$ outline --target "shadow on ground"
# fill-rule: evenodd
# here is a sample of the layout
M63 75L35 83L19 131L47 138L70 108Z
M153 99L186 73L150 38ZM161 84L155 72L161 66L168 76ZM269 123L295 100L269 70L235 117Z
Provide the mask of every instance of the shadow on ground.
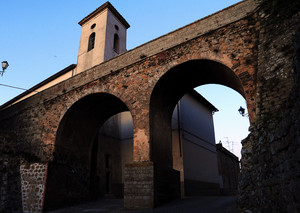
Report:
M237 213L237 198L233 196L213 196L209 197L188 197L181 200L177 200L162 206L149 210L125 210L123 207L123 199L100 199L100 200L83 204L62 209L53 211L49 211L48 213L99 213L112 212L135 213Z

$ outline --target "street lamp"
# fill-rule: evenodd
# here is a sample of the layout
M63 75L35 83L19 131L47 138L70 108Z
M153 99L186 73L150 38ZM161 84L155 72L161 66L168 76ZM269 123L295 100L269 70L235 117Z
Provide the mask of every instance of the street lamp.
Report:
M5 70L5 68L6 70L9 65L7 61L2 61L2 67L3 71L0 71L2 77L3 75Z
M241 105L240 108L238 110L240 114L244 117L246 117L244 116L248 117L248 114L245 114L245 110Z

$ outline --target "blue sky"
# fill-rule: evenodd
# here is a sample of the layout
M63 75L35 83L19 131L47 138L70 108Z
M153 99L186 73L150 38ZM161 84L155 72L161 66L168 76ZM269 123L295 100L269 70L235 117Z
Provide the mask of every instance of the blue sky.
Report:
M195 88L201 94L215 106L219 111L214 114L214 118L215 136L217 144L221 140L224 147L228 149L233 152L236 156L241 157L240 151L242 147L240 142L249 134L248 130L249 126L249 121L248 117L244 117L239 114L238 110L240 106L246 109L246 103L244 98L237 92L232 89L225 86L219 85L205 85Z
M62 0L11 0L1 2L1 9L0 18L1 22L0 45L0 61L6 60L10 65L1 79L0 83L28 89L71 64L76 64L81 28L78 22L105 2L100 0L74 0L70 1ZM112 4L123 16L131 26L128 30L127 39L127 49L129 50L144 43L177 29L238 2L234 0L212 0L208 1L200 0L189 0L185 1L179 0L110 0ZM245 100L237 93L230 89L216 86L206 86L199 90L202 94L220 110L215 116L216 140L230 140L238 142L247 136L249 123L248 119L239 115L237 109L241 106L245 107ZM1 105L24 91L1 86L0 105ZM230 117L219 118L224 111ZM230 114L226 108L234 109ZM228 126L233 127L228 131ZM239 154L239 150L234 153Z

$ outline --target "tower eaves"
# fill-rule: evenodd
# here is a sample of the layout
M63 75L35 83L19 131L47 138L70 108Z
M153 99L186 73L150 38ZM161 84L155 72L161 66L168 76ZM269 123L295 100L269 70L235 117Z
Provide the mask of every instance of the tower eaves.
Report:
M85 23L96 15L102 11L107 8L115 15L124 26L128 29L130 26L126 20L123 17L113 6L108 0L107 2L102 5L94 11L80 21L78 24L82 26Z

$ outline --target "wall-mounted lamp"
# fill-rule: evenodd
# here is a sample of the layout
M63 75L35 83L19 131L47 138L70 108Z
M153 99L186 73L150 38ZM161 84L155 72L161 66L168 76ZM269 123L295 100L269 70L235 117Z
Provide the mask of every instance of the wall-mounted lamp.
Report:
M1 72L0 70L1 76L3 76L5 70L5 68L6 70L9 65L7 61L2 61L2 70Z
M246 117L244 116L248 117L248 114L245 114L245 110L241 105L240 108L238 110L240 114L244 117Z

